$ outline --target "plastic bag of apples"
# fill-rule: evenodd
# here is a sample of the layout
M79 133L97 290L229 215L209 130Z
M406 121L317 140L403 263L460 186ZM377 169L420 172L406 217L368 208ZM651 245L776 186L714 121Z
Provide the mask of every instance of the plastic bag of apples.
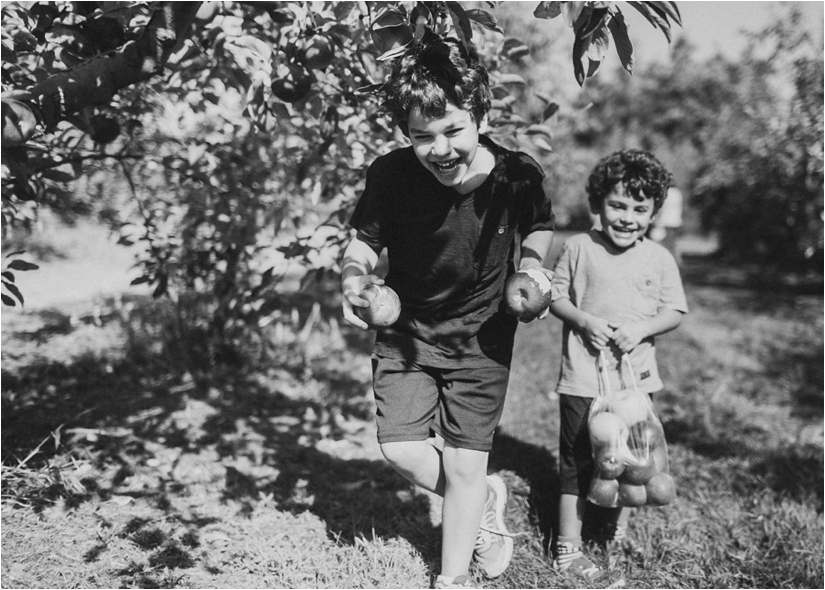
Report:
M662 506L674 501L676 494L675 482L669 472L667 448L662 426L649 396L639 391L628 355L623 355L621 367L622 375L629 375L630 387L617 391L613 390L608 379L605 355L602 351L599 360L599 366L602 388L592 405L588 424L595 467L588 494L588 501L603 507L636 507L648 505Z

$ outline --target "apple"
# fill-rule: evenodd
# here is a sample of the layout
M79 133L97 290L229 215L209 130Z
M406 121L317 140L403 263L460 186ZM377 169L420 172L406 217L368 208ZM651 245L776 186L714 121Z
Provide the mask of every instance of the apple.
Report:
M599 412L591 417L588 422L591 441L594 447L616 446L626 441L628 434L628 430L627 425L623 419L616 414L611 412Z
M647 395L636 390L626 390L617 395L610 403L610 410L623 418L630 427L647 419L650 406L650 401Z
M597 452L595 459L596 463L596 467L599 477L603 479L616 479L624 472L626 467L621 458L621 454L614 448L604 448Z
M599 506L606 507L615 507L618 498L620 485L618 481L614 479L610 479L592 478L590 486L588 496L589 501Z
M369 302L369 307L353 307L354 313L371 327L387 327L396 322L400 314L401 306L399 296L389 287L385 285L378 285L369 283L361 291L358 295Z
M659 447L662 439L663 441L663 435L659 426L655 423L649 420L645 420L630 426L629 443L630 448L644 449L650 452Z
M644 506L647 502L647 492L645 486L628 483L619 482L618 491L618 504L627 507L635 507Z
M299 44L298 58L301 63L309 69L322 70L329 66L334 56L333 46L327 38L316 34L302 40Z
M672 502L676 496L676 488L674 480L669 474L660 472L655 474L645 485L648 503L659 506L663 506Z
M549 307L551 300L551 281L544 273L537 269L531 269L517 271L507 279L504 290L505 304L508 311L520 319L528 321L537 318Z
M622 480L630 484L642 485L648 482L657 471L652 454L645 458L641 459L638 458L634 461L628 463L622 475Z
M313 78L308 71L300 67L290 67L286 73L273 77L271 84L271 91L277 98L285 102L292 103L297 102L305 98L311 93Z

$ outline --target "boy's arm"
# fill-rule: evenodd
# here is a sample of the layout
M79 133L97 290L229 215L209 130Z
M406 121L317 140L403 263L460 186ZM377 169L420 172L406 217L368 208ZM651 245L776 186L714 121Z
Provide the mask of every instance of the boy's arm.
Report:
M663 334L674 329L680 325L684 313L670 308L664 308L655 316L637 321L620 324L611 323L610 327L614 329L613 340L622 352L629 353L646 338Z
M554 232L550 230L542 230L540 231L534 231L524 237L521 242L521 249L519 266L518 270L526 270L530 268L535 268L540 270L552 280L553 272L543 267L552 245Z
M583 311L576 307L569 298L562 298L551 302L550 311L557 317L569 325L578 332L597 350L607 350L611 339L615 334L608 321Z
M544 267L544 263L550 251L552 244L554 231L550 230L539 230L527 234L521 241L521 245L519 262L519 266L517 270L521 271L531 269L536 269L543 273L551 282L554 275L552 271ZM547 317L549 310L545 310L542 314L537 317L541 320Z
M351 324L363 329L368 329L368 325L354 313L353 307L369 307L369 302L365 299L361 298L359 294L365 285L371 283L380 285L384 283L383 279L372 273L378 261L379 254L364 242L355 237L349 244L344 253L342 265L342 299L344 319Z

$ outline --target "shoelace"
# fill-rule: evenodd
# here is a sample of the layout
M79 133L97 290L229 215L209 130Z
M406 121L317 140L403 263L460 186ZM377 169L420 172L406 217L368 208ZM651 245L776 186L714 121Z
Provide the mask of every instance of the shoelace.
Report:
M501 531L484 525L480 525L479 530L487 533L494 534L506 537L514 538L521 535L528 534L525 532L516 532L514 533ZM478 535L476 539L475 546L476 549L485 548L492 545L492 540L486 535Z

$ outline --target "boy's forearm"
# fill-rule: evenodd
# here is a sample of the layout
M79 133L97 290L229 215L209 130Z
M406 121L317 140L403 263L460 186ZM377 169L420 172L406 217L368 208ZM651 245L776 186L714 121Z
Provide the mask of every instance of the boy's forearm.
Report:
M377 263L378 259L378 254L368 245L354 237L345 250L342 262L342 282L353 276L359 276L371 274Z
M531 268L542 268L552 245L554 231L545 230L547 231L535 231L529 234L524 237L521 244L520 260L518 270L525 270Z
M683 314L673 309L665 308L655 316L644 321L646 325L647 337L654 337L668 332L678 327L681 322Z
M550 312L564 322L569 324L575 329L579 331L584 329L586 321L589 316L574 305L570 299L565 298L553 301L550 306Z

